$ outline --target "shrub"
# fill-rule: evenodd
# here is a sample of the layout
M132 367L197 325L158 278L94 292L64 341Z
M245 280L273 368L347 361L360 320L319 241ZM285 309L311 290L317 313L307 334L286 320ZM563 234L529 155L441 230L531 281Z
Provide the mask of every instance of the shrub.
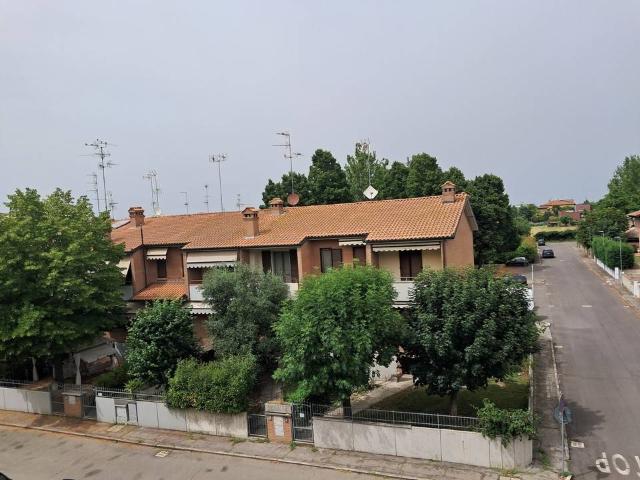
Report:
M257 366L255 356L249 355L229 356L217 361L205 363L200 363L193 359L182 360L178 365L174 375L170 379L166 399L168 406L175 408L193 408L214 413L237 413L247 410L249 396L256 382L256 372Z
M598 237L594 237L592 240L592 250L595 256L603 262L610 268L620 267L622 263L622 269L634 268L634 251L633 247L625 242L620 243L619 241L608 238ZM622 254L622 262L621 261L620 254Z
M527 410L515 409L501 409L497 407L490 401L485 398L483 407L477 409L477 414L479 421L478 430L483 436L494 439L500 436L502 445L506 447L514 439L521 438L526 435L530 439L534 439L536 432L536 420L533 414Z
M542 231L538 232L534 235L536 240L541 238L552 241L572 240L576 238L576 230L551 230L547 231Z
M112 370L104 373L95 378L93 382L95 386L106 388L123 388L127 382L128 378L128 371L127 364L125 363L120 365Z
M521 242L520 246L515 250L515 256L521 256L526 258L530 262L535 262L537 255L537 247L536 240L532 237L524 237Z

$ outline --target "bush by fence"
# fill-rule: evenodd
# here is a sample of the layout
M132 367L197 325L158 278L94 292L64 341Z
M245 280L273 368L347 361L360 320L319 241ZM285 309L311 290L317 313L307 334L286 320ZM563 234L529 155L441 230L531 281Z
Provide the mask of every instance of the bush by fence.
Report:
M525 436L530 439L534 439L536 432L535 418L532 413L526 410L512 409L502 409L498 408L490 401L485 399L483 407L477 409L478 421L477 430L485 436L491 439L501 438L502 445L506 447L511 441L521 438Z
M576 230L550 230L546 231L541 231L537 232L534 236L536 240L543 239L552 241L573 240L576 238Z
M174 408L193 408L214 413L236 413L246 411L248 404L248 399L256 381L256 359L252 354L242 356L230 356L210 363L200 363L193 359L184 360L179 363L175 373L169 381L169 386L166 397L167 405Z
M528 236L523 238L519 246L515 252L515 256L519 257L521 256L526 258L531 263L535 261L537 256L537 245L536 240L532 237Z
M620 242L609 238L597 237L592 238L592 250L596 258L600 260L608 267L612 269L618 267L622 267L622 269L632 268L634 265L634 250L632 246L624 242ZM622 254L622 260L620 257Z
M107 388L121 388L125 386L128 380L128 373L126 364L122 364L110 371L104 373L100 375L94 379L93 384L98 387Z

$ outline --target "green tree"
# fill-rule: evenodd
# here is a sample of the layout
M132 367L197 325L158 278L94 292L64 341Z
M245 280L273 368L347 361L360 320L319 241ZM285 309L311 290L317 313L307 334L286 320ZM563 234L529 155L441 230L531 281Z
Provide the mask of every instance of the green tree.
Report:
M192 319L188 310L182 306L179 301L166 301L162 300L153 302L137 312L128 332L127 341L127 363L129 377L141 384L166 385L180 360L195 355L199 352L194 336Z
M282 352L279 367L274 374L275 379L283 381L289 389L289 399L296 402L311 399L322 401L340 400L347 405L354 389L367 385L370 379L370 369L376 357L379 364L386 366L398 351L399 339L403 324L401 316L393 307L393 301L396 294L391 274L384 270L367 266L358 268L347 267L331 270L323 275L307 277L302 284L296 297L285 306L275 328Z
M288 295L288 288L280 278L270 273L265 273L240 264L235 270L211 269L203 278L203 295L213 312L207 320L208 329L213 339L213 347L217 356L223 356L251 354L256 356L260 365L269 368L274 366L277 352L277 345L274 338L273 327L278 317L281 308Z
M457 394L464 387L472 391L485 387L491 378L502 379L520 367L529 354L535 351L538 337L535 314L528 309L526 286L518 284L508 277L497 276L492 268L483 267L479 269L447 269L439 271L425 270L417 276L412 297L412 311L409 317L409 334L403 348L402 363L413 376L415 385L424 385L428 394L450 397L452 416L457 413Z
M263 205L260 207L265 208L269 206L269 201L276 197L281 198L288 206L287 198L291 191L291 178L293 177L294 190L299 195L300 199L299 206L310 205L311 196L309 190L309 183L307 177L303 174L295 172L292 175L288 172L282 176L281 181L277 182L269 179L262 194Z
M391 199L402 198L407 198L406 187L408 172L408 166L404 163L395 161L391 165L387 173L386 179L386 183L383 190L385 198Z
M346 175L341 166L329 151L317 149L312 157L312 163L310 167L308 180L310 193L310 197L309 204L325 204L342 203L351 201Z
M477 177L469 183L467 191L470 195L471 204L479 229L474 236L474 247L477 265L498 262L506 252L513 252L518 246L520 241L517 229L515 225L509 202L509 197L505 191L503 182L500 177L490 174L486 174Z
M613 176L608 185L608 192L601 201L602 206L613 208L620 210L624 213L628 213L640 209L640 155L634 155L626 157L621 165L617 167Z
M467 185L467 181L463 173L458 167L452 166L447 170L443 172L441 177L442 183L449 181L453 182L456 186L456 191L459 192L466 191Z
M370 152L360 144L357 144L354 154L347 157L347 163L345 169L346 176L352 201L362 201L367 199L363 193L370 183L379 193L376 197L377 200L388 198L385 192L385 188L387 181L387 168L388 160L384 159L381 160L377 159L375 152Z
M412 156L409 165L409 169L407 177L407 188L406 192L408 197L415 197L437 195L441 194L441 186L444 182L443 177L443 173L437 162L437 159L425 153L421 153Z
M117 264L124 254L122 246L115 245L110 241L111 222L106 214L95 216L88 200L83 196L75 202L70 193L58 189L46 198L41 198L35 189L26 189L9 196L6 204L8 212L0 215L0 357L16 361L45 358L60 361L62 356L93 340L123 320L123 304L121 294L123 279Z
M601 207L599 206L585 214L584 218L579 222L576 237L578 242L587 248L591 248L591 241L594 236L603 236L611 238L623 235L628 227L628 221L626 215L623 211L610 207Z
M521 204L515 208L517 208L517 214L521 217L531 222L538 213L538 209L536 205L532 204Z

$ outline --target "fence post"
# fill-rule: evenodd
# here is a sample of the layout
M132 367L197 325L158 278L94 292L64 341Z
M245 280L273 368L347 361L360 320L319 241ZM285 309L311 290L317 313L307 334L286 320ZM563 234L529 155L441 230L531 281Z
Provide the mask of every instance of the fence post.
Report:
M615 267L614 272L614 277L616 280L620 280L620 271L619 267Z
M633 293L634 297L640 297L640 283L637 281L633 281Z

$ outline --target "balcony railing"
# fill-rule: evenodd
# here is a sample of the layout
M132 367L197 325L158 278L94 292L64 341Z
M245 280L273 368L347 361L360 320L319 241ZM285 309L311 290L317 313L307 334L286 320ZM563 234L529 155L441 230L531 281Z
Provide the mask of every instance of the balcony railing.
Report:
M413 281L394 281L394 287L397 293L396 303L408 303L410 299L411 290L413 289L414 283Z
M292 297L296 295L299 288L299 283L295 282L289 282L285 284L288 286L289 290L289 296Z
M204 300L202 290L202 285L200 284L192 284L190 285L189 286L189 297L191 301L202 301Z

